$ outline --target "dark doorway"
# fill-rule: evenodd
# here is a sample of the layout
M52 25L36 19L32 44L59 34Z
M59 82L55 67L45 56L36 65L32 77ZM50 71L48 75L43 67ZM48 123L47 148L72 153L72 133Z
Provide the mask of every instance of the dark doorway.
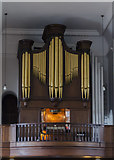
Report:
M18 122L18 112L17 103L17 99L16 95L11 92L7 92L3 95L2 100L2 124L13 124Z

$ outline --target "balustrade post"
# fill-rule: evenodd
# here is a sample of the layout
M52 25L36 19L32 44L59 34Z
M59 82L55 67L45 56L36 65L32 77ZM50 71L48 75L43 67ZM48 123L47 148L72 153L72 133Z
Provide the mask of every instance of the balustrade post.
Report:
M27 141L31 140L30 139L30 125L28 123L27 134Z
M36 141L37 140L36 135L37 131L36 127L37 127L35 123L34 128L34 141Z
M26 141L26 123L24 126L24 141Z
M16 125L15 124L11 124L9 127L9 137L10 143L12 143L16 142Z
M23 140L23 135L24 137L23 132L23 125L21 125L21 143Z

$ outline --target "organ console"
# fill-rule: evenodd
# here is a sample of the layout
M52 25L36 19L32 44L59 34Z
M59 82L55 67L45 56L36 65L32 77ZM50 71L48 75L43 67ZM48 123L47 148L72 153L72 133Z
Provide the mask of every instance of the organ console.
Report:
M64 40L64 34L66 27L66 26L58 24L53 24L45 27L44 32L42 38L43 39L45 44L42 48L32 50L32 46L34 42L31 40L19 40L18 55L20 63L20 69L21 77L20 81L21 85L21 97L24 101L31 98L31 92L32 88L31 84L32 80L32 76L35 76L40 81L42 85L47 85L48 87L48 93L49 97L51 100L62 99L64 96L64 86L66 85L70 85L75 77L80 78L80 88L81 98L84 99L89 99L90 95L90 47L92 43L92 42L87 40L79 41L77 44L76 50L73 50L69 48L66 44Z

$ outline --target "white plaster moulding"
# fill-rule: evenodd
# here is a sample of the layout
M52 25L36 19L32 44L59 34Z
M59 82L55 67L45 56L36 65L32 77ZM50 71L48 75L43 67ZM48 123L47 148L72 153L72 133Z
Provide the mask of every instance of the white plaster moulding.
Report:
M28 29L14 28L7 28L6 34L7 33L9 35L37 35L42 36L43 32L44 29ZM68 36L100 36L99 32L95 30L82 30L70 29L66 29L65 34L63 35ZM4 35L4 31L3 29L3 33Z

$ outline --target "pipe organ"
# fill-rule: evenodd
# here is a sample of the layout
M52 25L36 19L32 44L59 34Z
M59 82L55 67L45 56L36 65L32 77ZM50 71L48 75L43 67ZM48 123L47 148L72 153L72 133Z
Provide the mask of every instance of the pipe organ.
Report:
M66 44L64 40L64 34L66 27L63 25L55 24L53 25L49 25L45 27L44 32L42 38L43 39L45 44L42 48L38 49L34 49L32 50L33 41L31 40L23 40L19 41L18 54L18 55L20 62L20 82L21 86L20 97L24 100L30 99L31 98L31 94L32 86L31 87L32 80L32 76L35 76L41 83L41 85L45 85L48 86L48 95L51 100L58 99L63 99L64 97L64 89L65 85L70 85L73 81L73 79L78 78L80 79L80 94L81 92L80 98L83 99L89 99L90 95L90 53L89 55L90 47L92 42L87 40L79 41L77 44L76 50L73 50L69 48Z

